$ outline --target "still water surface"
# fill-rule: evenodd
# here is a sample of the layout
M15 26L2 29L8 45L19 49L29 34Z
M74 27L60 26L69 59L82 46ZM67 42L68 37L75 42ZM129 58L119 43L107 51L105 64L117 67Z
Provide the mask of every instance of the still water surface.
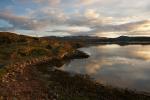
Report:
M106 85L110 85L116 87L126 88L131 89L135 89L139 91L145 91L150 92L150 45L145 46L139 45L120 46L118 45L101 45L97 46L93 46L85 48L83 48L79 49L90 54L90 57L86 59L76 59L67 64L60 68L62 70L74 73L87 74L91 76L91 78L95 79L97 81Z

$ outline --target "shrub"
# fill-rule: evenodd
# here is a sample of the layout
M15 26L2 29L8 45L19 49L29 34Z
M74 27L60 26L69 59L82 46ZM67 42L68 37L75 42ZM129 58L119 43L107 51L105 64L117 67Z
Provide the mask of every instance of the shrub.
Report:
M39 56L48 54L48 51L46 49L42 49L36 48L32 50L31 49L30 55L35 56Z

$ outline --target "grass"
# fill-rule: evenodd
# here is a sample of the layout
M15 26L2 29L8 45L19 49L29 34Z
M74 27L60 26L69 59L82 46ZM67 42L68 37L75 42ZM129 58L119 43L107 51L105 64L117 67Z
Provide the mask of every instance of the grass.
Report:
M34 57L46 56L45 55L53 57L54 56L58 56L58 57L62 55L62 54L66 52L70 52L76 47L70 43L68 43L64 41L54 40L50 40L42 38L31 37L27 36L19 35L12 33L4 32L0 32L0 64L7 64L12 63L26 59Z

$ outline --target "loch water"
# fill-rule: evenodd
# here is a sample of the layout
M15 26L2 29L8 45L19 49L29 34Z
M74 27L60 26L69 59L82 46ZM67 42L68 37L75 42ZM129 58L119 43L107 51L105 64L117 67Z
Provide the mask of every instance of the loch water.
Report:
M85 59L75 59L73 60L68 64L63 65L60 69L60 70L67 71L71 73L87 74L88 75L93 79L100 83L111 86L115 87L124 88L140 91L150 92L150 45L129 45L125 46L113 45L100 45L96 46L91 46L79 49L80 50L85 52L89 54L90 56L89 58Z

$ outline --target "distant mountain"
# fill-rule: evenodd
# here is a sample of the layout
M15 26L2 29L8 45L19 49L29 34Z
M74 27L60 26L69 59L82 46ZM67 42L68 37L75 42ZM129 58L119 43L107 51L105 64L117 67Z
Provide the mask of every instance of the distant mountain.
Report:
M47 36L42 38L53 39L57 39L71 41L81 41L79 42L84 41L90 40L93 41L91 40L104 39L108 39L106 37L102 37L92 36L66 36L62 37L52 36Z
M131 37L125 36L121 36L115 39L118 39L116 40L123 41L142 41L140 42L145 41L149 41L150 43L150 37Z
M48 36L50 37L45 37L43 38L53 39L57 39L65 41L69 41L82 42L92 44L96 44L94 43L99 44L118 44L122 45L127 44L150 44L150 37L134 37L122 36L115 38L100 37L92 36L72 36L60 37L56 37L52 36L54 37Z

